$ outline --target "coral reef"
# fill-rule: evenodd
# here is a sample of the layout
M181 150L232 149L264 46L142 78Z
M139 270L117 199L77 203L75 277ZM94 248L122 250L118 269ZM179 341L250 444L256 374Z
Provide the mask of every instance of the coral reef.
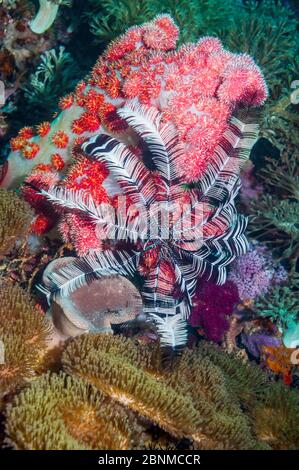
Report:
M135 419L92 387L77 379L61 374L60 375L46 374L30 387L19 394L6 409L6 422L7 444L18 450L123 450L132 449L138 445L142 445L141 427L137 424Z
M228 317L232 314L235 307L239 300L239 296L237 288L231 281L227 281L226 283L220 286L209 282L199 282L193 298L193 305L191 314L188 320L191 326L197 328L201 327L203 330L207 339L211 341L220 342L229 327Z
M298 450L299 383L298 236L299 205L298 150L299 66L299 11L295 0L246 0L221 2L214 0L1 0L0 5L0 187L0 238L0 447L24 450L234 449Z
M159 383L151 373L159 374L159 370L155 371L151 365L150 351L138 351L130 341L110 335L95 335L91 336L83 336L72 342L66 349L63 355L63 368L70 374L83 378L123 405L128 403L131 409L143 416L155 422L175 436L182 436L190 432L195 432L198 417L190 399L179 391L174 390L165 383ZM141 366L150 368L149 372L142 372ZM143 358L143 352L147 355ZM72 359L76 357L76 363Z
M269 247L277 258L288 262L292 270L296 269L299 251L298 241L299 197L298 156L298 149L294 149L290 154L285 150L281 153L280 157L277 161L270 159L265 167L259 174L266 188L272 188L272 194L267 192L251 203L251 215L249 229L250 236L261 241Z
M267 294L256 301L255 307L259 315L263 317L269 317L277 323L284 333L283 340L286 347L291 348L295 348L299 345L298 327L299 313L298 290L298 275L297 273L287 279L287 284L275 287Z
M0 188L0 256L2 257L10 252L17 243L23 243L25 238L28 236L31 222L33 218L33 214L29 205L16 194L13 192Z
M175 129L168 125L161 127L159 114L155 109L129 105L118 113L144 141L151 155L153 165L157 168L155 173L149 171L143 162L122 143L104 134L90 140L84 145L84 149L91 158L105 162L116 182L141 215L124 214L119 204L116 213L106 210L106 206L97 205L91 198L86 199L80 192L62 188L58 186L41 193L58 206L81 213L95 223L94 228L96 236L101 240L123 240L132 244L134 248L96 250L58 270L51 277L51 284L43 289L47 296L68 295L93 277L116 273L132 276L138 271L146 278L143 288L144 310L155 323L164 343L176 347L186 343L185 318L189 315L197 275L214 276L219 284L225 280L225 268L234 257L244 251L246 244L243 234L246 222L237 216L233 202L238 186L238 174L228 171L231 179L224 186L222 180L226 174L224 169L210 167L210 173L201 179L201 194L184 191L182 186L183 180L178 169L181 153ZM165 227L159 220L159 212L166 205L174 205L172 218ZM232 193L219 209L223 194L215 195L223 186L223 190ZM236 167L243 159L232 149L233 161L228 163ZM189 216L192 211L194 219L190 227ZM210 184L211 172L215 181ZM230 159L226 155L224 164ZM219 162L216 155L215 165Z
M46 50L52 43L52 39L48 36L41 36L37 42L36 37L31 31L28 26L28 20L32 15L33 11L31 2L25 1L17 1L8 5L1 4L0 9L1 19L0 40L1 54L3 59L0 70L1 75L1 79L7 79L7 85L13 76L16 78L19 72L26 72L26 68L30 60L33 56Z
M263 399L254 409L252 415L255 425L255 429L258 437L269 444L273 450L279 450L287 449L292 450L298 450L299 444L299 440L298 429L299 423L298 419L299 415L299 400L298 391L293 390L286 393L285 387L281 384L276 384L268 390Z
M241 362L236 356L227 354L222 350L208 343L201 342L198 347L185 350L181 357L177 357L171 367L165 367L157 345L143 346L130 339L108 335L85 335L75 339L67 346L63 355L63 367L69 373L86 381L108 396L139 416L157 424L176 438L188 437L196 448L205 449L273 448L278 448L279 444L273 441L268 442L267 432L270 426L265 418L267 412L266 407L270 399L273 404L271 394L284 393L288 404L284 409L283 404L276 412L274 407L271 413L280 417L284 413L284 430L290 437L290 442L286 438L280 443L281 448L295 448L297 437L292 416L298 405L298 396L283 386L272 384L265 373L256 365ZM257 432L260 442L254 437ZM254 420L258 416L257 424Z
M0 79L4 86L4 104L1 95L0 110L0 134L1 138L0 159L1 163L7 152L5 145L9 137L19 128L27 122L30 115L24 108L24 103L22 99L22 87L29 75L31 66L36 63L40 54L53 46L54 42L54 35L51 33L43 34L38 38L30 29L28 24L33 14L32 2L28 1L19 0L14 2L1 1L0 10Z
M133 28L117 41L111 44L103 56L99 59L88 80L79 83L75 93L61 100L60 105L63 110L51 126L50 130L46 136L33 138L34 131L21 131L11 144L13 151L9 158L9 169L3 183L6 187L13 185L17 174L26 176L37 164L50 164L52 155L58 153L65 162L70 159L72 148L80 136L81 141L97 132L122 132L126 126L115 112L126 100L134 98L147 105L154 105L163 112L163 117L166 122L172 120L178 129L180 141L184 141L186 174L190 180L198 179L203 170L203 157L208 161L212 156L227 126L227 122L233 111L242 105L258 105L264 102L267 92L262 75L252 59L246 55L234 55L223 49L220 41L215 38L204 38L195 45L180 49L173 54L168 52L174 50L178 35L177 28L169 17L162 16L138 28Z
M284 281L287 279L287 273L282 266L277 266L272 258L271 253L261 245L255 244L243 255L242 255L232 264L228 279L236 285L238 289L238 293L241 300L246 302L254 299L267 293L271 287Z
M59 5L66 5L70 7L72 0L39 0L39 8L37 13L33 20L29 24L32 31L37 34L42 34L51 27L56 18L58 13Z
M163 0L159 1L145 0L137 3L131 0L92 0L84 2L73 0L71 8L59 7L57 20L48 32L42 35L33 34L28 25L34 14L29 2L11 2L3 8L4 25L8 24L6 17L8 12L14 18L9 20L10 28L15 28L14 36L18 37L21 29L25 31L13 46L21 49L25 40L30 49L33 45L37 50L36 57L46 49L53 47L54 39L58 45L69 45L77 64L82 67L79 77L84 77L89 67L104 46L121 34L129 27L151 20L155 15L167 13L171 15L181 30L180 41L184 43L197 40L200 35L216 35L221 38L225 46L237 52L244 52L253 56L264 69L271 88L271 100L264 110L261 120L262 133L277 141L273 134L292 123L296 115L290 106L290 83L298 77L296 70L297 40L297 27L298 21L293 11L283 2L277 0L249 1L239 2L237 6L232 0L222 5L214 0L192 1ZM13 98L9 100L3 116L9 127L17 128L23 126L14 124L16 120L23 121L23 125L28 124L28 108L24 110L24 101L20 95L21 100ZM30 54L24 64L36 63ZM11 109L14 105L18 107L18 112L11 113ZM21 82L26 82L28 76L21 76ZM22 28L17 25L22 18ZM9 68L9 56L5 61ZM287 101L288 110L284 110Z
M248 424L237 405L230 398L222 373L206 359L202 359L195 351L185 351L171 372L157 366L157 348L136 348L131 340L110 336L94 335L92 336L83 336L72 341L65 351L63 357L63 366L67 372L86 380L121 404L131 409L136 413L154 422L177 438L190 437L199 448L238 448L254 446L254 440L250 435Z
M7 284L1 282L0 291L0 336L4 349L4 362L0 364L0 400L1 406L7 395L14 392L28 381L33 379L42 369L43 362L51 332L49 323L46 319L44 315L34 304L28 293L19 287Z
M174 52L179 31L169 16L159 16L151 22L130 30L111 45L97 63L88 79L78 84L75 93L61 100L62 111L52 124L42 123L36 137L32 128L23 128L11 143L13 150L3 185L13 184L19 172L36 169L27 179L23 191L24 197L38 210L42 204L40 192L32 189L32 185L57 206L57 212L62 214L61 227L65 240L74 244L79 240L78 255L85 248L86 257L53 274L48 294L67 294L82 285L93 276L116 273L132 276L138 274L144 277L143 295L145 310L155 323L164 343L176 347L186 343L185 318L189 316L197 276L214 276L219 284L225 281L226 266L247 248L243 233L247 222L235 212L234 200L239 188L239 169L255 140L257 130L250 117L232 115L238 108L261 105L268 94L261 72L249 56L233 54L223 49L219 39L206 37ZM115 194L123 194L131 205L137 205L138 214L121 215L120 206L116 207L118 222L114 222L99 204L108 200L116 205ZM153 207L173 207L173 220L169 223L170 235L152 212ZM78 162L64 181L59 181L61 171L74 152L84 142L82 149L78 149L77 159L83 150L88 158ZM45 220L47 211L42 208L37 223L38 231L51 225L52 212L48 211L49 223ZM124 240L122 248L104 249L102 241L113 237L117 241ZM200 178L196 190L190 192L183 184ZM104 166L100 192L98 177L100 170L98 163ZM144 211L148 227L144 228L140 212ZM190 218L195 228L186 227L186 220ZM134 246L127 249L125 241Z
M126 449L150 447L156 440L153 434L153 424L166 432L164 442L175 446L179 439L184 439L186 448L211 449L296 449L298 445L297 420L298 394L279 384L272 384L265 373L256 365L242 362L233 354L228 355L223 350L203 341L195 348L186 350L170 364L165 365L159 344L148 345L121 336L88 334L74 339L67 345L63 353L62 364L65 372L46 374L19 393L6 407L5 416L6 444L16 449L38 450L89 449Z

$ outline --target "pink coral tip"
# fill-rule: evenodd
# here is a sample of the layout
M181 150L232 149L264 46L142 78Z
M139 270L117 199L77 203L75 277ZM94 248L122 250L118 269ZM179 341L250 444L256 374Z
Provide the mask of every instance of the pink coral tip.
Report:
M222 49L222 44L220 40L218 39L219 38L206 36L207 37L203 37L198 41L197 46L197 50L205 54L209 55L216 52L220 52Z
M171 17L167 15L163 15L158 17L155 21L145 26L145 30L143 34L143 40L146 46L151 49L165 51L170 50L175 48L179 33L179 31L177 27L174 23Z
M262 73L259 68L254 62L252 58L245 54L243 54L230 60L225 69L223 74L224 80L220 86L217 93L218 97L225 103L240 103L253 106L262 105L265 101L268 95L267 87Z

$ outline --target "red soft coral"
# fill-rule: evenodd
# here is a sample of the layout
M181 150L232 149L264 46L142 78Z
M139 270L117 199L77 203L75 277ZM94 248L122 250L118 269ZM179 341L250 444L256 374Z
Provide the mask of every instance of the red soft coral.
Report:
M59 226L60 231L62 235L63 239L66 243L71 243L74 247L76 249L76 253L80 256L84 256L89 252L93 250L101 248L101 241L96 232L96 228L95 224L91 221L83 218L76 214L67 214L63 219Z
M58 218L58 213L44 196L39 192L42 190L47 190L51 187L59 183L59 177L57 172L47 170L49 171L36 170L26 179L24 184L21 189L22 196L34 209L37 216L32 225L32 231L37 234L40 235L52 229L57 222Z

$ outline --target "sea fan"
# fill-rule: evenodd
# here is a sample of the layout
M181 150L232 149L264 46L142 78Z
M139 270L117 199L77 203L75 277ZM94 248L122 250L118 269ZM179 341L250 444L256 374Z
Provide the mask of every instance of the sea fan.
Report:
M129 248L97 250L52 274L50 286L40 288L49 296L65 295L88 282L95 277L115 273L131 276L136 272L143 274L145 279L143 287L144 311L156 325L163 345L177 347L187 343L186 320L190 313L197 278L202 276L215 279L218 284L226 280L226 266L248 248L244 233L247 219L237 214L234 201L239 188L239 168L243 160L248 157L249 151L256 137L257 127L250 122L245 124L237 118L233 117L196 190L186 190L180 170L183 153L175 126L170 123L163 123L161 113L156 109L131 102L117 112L130 128L130 146L109 135L99 134L83 144L83 149L90 159L102 162L106 165L112 177L130 204L134 204L134 211L112 211L110 206L98 205L89 197L80 192L57 187L42 192L49 200L65 209L83 214L94 222L105 238L114 240L115 245ZM138 155L137 149L142 151L143 159Z

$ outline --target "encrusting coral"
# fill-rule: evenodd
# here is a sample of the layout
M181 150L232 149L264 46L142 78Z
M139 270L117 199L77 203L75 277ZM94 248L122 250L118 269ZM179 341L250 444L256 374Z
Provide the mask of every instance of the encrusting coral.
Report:
M6 422L7 444L18 450L129 450L142 445L142 428L137 424L136 420L108 398L91 386L78 379L60 373L59 375L47 374L42 377L30 387L21 392L6 408Z
M0 365L0 404L6 395L14 392L28 381L33 379L42 369L43 361L47 347L47 343L50 339L51 328L49 323L42 312L37 309L28 293L16 285L11 285L1 281L0 290L0 339L3 345L4 361Z
M294 348L288 348L281 344L277 345L266 344L262 346L261 356L261 363L266 365L268 369L274 373L282 378L283 382L287 385L291 385L292 381L292 375L296 365L292 359L292 355L295 350Z
M33 218L33 213L28 203L22 199L12 191L8 191L0 187L0 257L6 255L15 246L17 242L22 243L28 234L29 232L30 224Z

